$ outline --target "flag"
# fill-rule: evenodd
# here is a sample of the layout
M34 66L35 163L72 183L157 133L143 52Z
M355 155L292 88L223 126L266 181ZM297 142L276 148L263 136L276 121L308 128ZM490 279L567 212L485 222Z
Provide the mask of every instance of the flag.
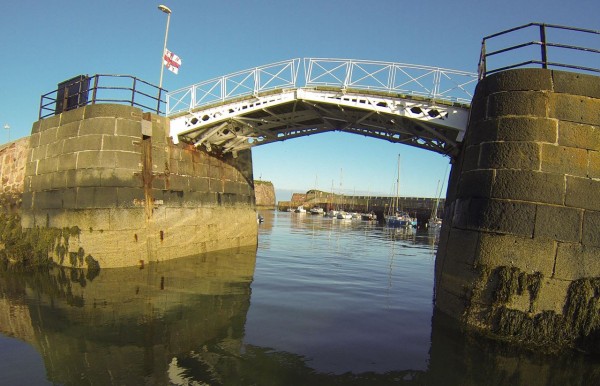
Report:
M181 66L181 59L176 55L168 50L165 50L165 53L163 58L163 62L167 69L176 74L178 74L179 67Z

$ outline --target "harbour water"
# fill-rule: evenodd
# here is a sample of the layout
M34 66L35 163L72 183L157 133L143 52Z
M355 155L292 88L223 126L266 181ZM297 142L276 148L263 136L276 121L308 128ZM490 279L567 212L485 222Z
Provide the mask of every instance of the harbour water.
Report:
M3 268L0 272L0 385L6 385L369 385L587 385L600 383L600 360L575 353L556 356L544 355L484 339L471 332L461 330L433 308L434 263L438 237L434 231L391 229L375 223L282 212L260 211L265 221L259 225L259 247L208 254L136 268L103 270L96 274L54 268L50 273L19 273Z

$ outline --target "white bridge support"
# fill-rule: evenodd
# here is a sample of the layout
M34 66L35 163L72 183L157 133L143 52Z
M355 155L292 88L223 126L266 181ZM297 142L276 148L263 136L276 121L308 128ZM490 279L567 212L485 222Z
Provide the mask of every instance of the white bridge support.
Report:
M458 143L462 141L467 124L471 91L477 79L476 74L420 66L335 59L305 59L304 84L299 88L297 79L299 58L240 72L169 93L167 97L167 113L171 120L170 134L174 142L185 141L212 151L232 153L258 145L329 131L349 132L423 148L451 156L456 155ZM419 72L409 76L409 70Z

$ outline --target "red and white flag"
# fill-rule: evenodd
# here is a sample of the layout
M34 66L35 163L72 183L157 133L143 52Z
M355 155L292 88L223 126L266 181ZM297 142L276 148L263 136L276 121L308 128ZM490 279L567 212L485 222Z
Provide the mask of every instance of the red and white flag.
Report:
M181 59L176 55L168 50L165 50L165 53L163 57L163 62L167 69L176 74L178 74L179 67L181 66Z

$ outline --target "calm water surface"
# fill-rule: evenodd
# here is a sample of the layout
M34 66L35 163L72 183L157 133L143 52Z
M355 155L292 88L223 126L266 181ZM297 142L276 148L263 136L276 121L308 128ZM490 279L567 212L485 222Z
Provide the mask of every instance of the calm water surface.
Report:
M391 229L367 222L331 219L303 214L263 211L265 222L259 225L259 248L213 253L137 268L102 270L98 275L55 268L48 274L29 274L0 270L0 385L65 385L585 385L600 384L600 362L584 355L543 356L485 340L456 328L452 322L432 310L434 264L437 241L436 233Z

